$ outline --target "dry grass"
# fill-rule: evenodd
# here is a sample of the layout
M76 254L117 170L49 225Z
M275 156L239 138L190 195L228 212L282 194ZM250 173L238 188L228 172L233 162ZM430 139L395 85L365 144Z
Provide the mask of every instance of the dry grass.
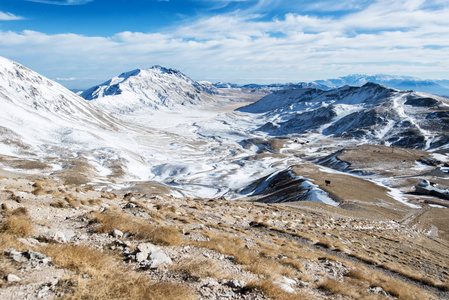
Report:
M29 218L25 216L21 215L11 215L5 220L1 223L0 224L0 233L4 233L10 235L18 237L25 237L29 236L32 232L33 230L33 226Z
M11 217L12 216L23 217L27 217L29 214L28 209L25 207L18 207L10 212Z
M223 268L220 263L214 260L206 258L199 258L189 257L185 258L175 265L170 268L174 273L185 273L190 276L202 278L210 277L220 279L230 278L230 276Z
M347 272L346 276L356 279L360 281L365 282L371 287L380 287L388 293L397 298L402 299L436 299L436 297L432 294L415 286L393 278L386 275L376 270L367 269L361 265L357 265L356 268L352 269Z
M63 282L65 290L70 293L65 298L70 299L168 299L197 299L197 296L187 287L180 284L165 282L156 282L142 274L137 273L126 269L119 260L110 255L84 246L62 245L50 245L42 249L46 255L52 257L53 261L57 266L69 269L75 272L77 275Z
M7 275L13 273L13 269L10 263L2 260L0 262L0 288L4 287L7 284L6 279Z
M180 245L182 242L182 234L178 228L171 226L163 226L153 225L139 218L130 216L118 210L112 210L102 213L94 213L92 217L92 221L99 224L95 231L102 233L108 233L116 229L121 230L122 232L131 234L135 239L149 241L156 244L163 245Z
M271 280L260 280L260 281L249 283L246 288L251 289L258 289L262 291L272 299L279 300L296 300L300 299L303 300L314 299L309 295L301 292L291 293L286 291L276 284Z
M273 258L264 257L259 254L262 249L249 249L240 238L224 235L218 235L212 232L209 232L204 234L209 237L209 241L199 242L193 243L196 245L217 251L223 254L233 256L235 261L240 264L245 266L246 270L256 274L261 275L266 278L278 279L282 276L292 276L296 274L295 270L289 266L285 266Z
M62 201L63 200L58 200L49 204L51 205L49 206L56 208L66 208L67 206L66 202Z
M361 295L357 292L358 288L347 282L340 282L334 279L328 278L327 278L318 285L319 290L320 289L326 290L334 294L340 294L345 295L351 297L355 299L359 299Z

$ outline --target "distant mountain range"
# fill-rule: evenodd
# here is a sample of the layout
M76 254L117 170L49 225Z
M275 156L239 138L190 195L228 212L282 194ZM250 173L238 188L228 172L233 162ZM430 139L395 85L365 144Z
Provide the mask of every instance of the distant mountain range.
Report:
M449 96L449 80L436 80L420 79L415 77L405 76L383 75L384 74L372 75L368 75L354 74L356 75L351 75L334 79L320 80L314 81L317 83L332 88L337 88L346 85L357 86L361 86L369 82L381 84L393 88L401 90L411 90L443 96Z
M239 111L258 114L262 114L261 118L270 120L256 130L268 133L273 136L282 136L294 134L319 134L338 138L351 139L360 143L369 143L384 144L409 148L426 149L440 147L449 143L449 100L445 98L411 91L399 91L374 83L366 83L362 87L346 86L326 91L318 89L288 89L274 92L253 104L240 108Z
M258 155L271 150L268 141L271 137L294 140L300 136L316 145L338 145L343 141L347 146L365 143L391 145L411 148L440 150L442 154L449 151L449 100L442 97L411 91L400 91L374 83L367 83L360 87L347 85L337 88L331 88L319 83L262 86L250 85L228 92L206 83L196 82L179 71L158 66L126 72L82 93L83 98L39 74L17 63L0 57L0 103L2 110L0 117L0 155L36 160L47 171L63 175L75 182L123 182L131 180L154 181L178 187L195 195L215 196L238 190L253 181L288 167L291 162L289 156L266 159ZM234 99L254 95L253 90L264 89L271 94L250 105L233 111L237 104Z
M280 84L259 85L259 84L238 85L230 83L224 83L220 82L213 85L219 88L232 88L255 89L270 91L275 91L288 88L317 88L323 90L335 89L346 85L355 86L362 86L367 83L370 82L381 84L399 90L412 90L442 96L449 97L449 80L430 80L407 76L400 76L379 74L377 75L367 75L355 74L347 76L333 79L319 80L311 82L307 82Z

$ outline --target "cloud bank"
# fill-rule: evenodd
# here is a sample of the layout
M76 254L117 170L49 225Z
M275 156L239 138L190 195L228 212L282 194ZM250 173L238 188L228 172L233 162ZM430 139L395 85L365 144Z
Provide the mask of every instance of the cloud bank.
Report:
M380 0L338 17L289 13L279 18L264 20L254 10L250 11L207 17L159 33L123 32L107 37L85 36L74 34L59 34L51 35L34 31L13 32L0 30L0 53L9 58L14 59L52 78L94 78L105 80L126 70L149 67L156 64L177 68L197 80L230 81L242 83L257 82L281 82L320 79L356 73L390 73L423 77L449 77L449 5L444 1L425 1L421 0L399 1Z
M93 1L95 0L28 0L26 1L33 2L46 4L59 5L82 5Z
M21 20L25 19L23 17L14 15L14 14L8 12L4 12L0 11L0 21L8 21Z

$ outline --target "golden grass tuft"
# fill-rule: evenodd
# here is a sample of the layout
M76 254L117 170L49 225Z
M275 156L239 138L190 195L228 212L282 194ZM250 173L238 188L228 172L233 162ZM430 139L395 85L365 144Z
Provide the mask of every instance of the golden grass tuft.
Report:
M29 218L22 215L16 216L18 215L11 215L5 220L1 223L0 224L0 232L3 233L18 237L25 237L29 236L32 232L33 230L33 226Z
M25 207L18 207L10 212L10 215L20 217L27 217L29 214L28 209Z
M217 251L223 254L233 256L235 261L241 265L245 265L247 270L256 274L262 275L267 278L276 278L283 275L287 276L291 276L295 274L295 270L289 266L285 266L274 259L261 256L259 252L254 249L248 248L244 243L241 238L234 237L226 235L217 235L211 232L205 234L209 237L209 241L203 241L194 243L195 245Z
M261 280L256 282L252 282L247 285L246 288L251 289L257 289L262 291L272 299L279 300L299 300L297 299L305 300L314 299L309 295L304 293L298 292L294 293L290 293L282 289L279 285L275 284L272 280Z
M74 271L77 275L63 281L60 287L68 292L67 299L159 299L163 300L167 299L198 299L193 291L185 285L167 282L153 281L148 277L144 275L125 268L120 261L111 255L90 248L85 246L63 245L50 245L40 250L48 256L52 257L53 261L56 266L66 268Z
M170 268L174 273L186 273L192 276L202 278L210 277L212 278L221 279L230 278L230 276L223 268L220 264L212 259L206 258L199 258L189 257L183 259L178 263Z
M357 293L357 292L355 287L347 282L340 282L334 279L328 278L325 279L325 280L321 282L318 286L319 289L327 290L333 294L340 294L345 295L351 297L355 299L359 299L361 294Z
M11 211L10 210L9 206L5 203L2 203L0 207L2 210L2 211L7 212Z
M67 206L66 202L65 202L61 200L57 200L57 201L50 203L50 206L56 208L63 208L67 207Z
M102 213L94 213L92 219L93 222L99 224L96 230L101 233L108 233L116 229L121 230L122 232L131 234L135 239L149 241L156 244L163 245L180 245L182 241L182 235L179 229L173 226L163 226L153 225L139 218L130 216L118 210L112 210Z
M7 275L13 272L12 270L13 270L10 264L11 263L9 263L5 261L0 261L0 288L4 287L7 284L6 279Z

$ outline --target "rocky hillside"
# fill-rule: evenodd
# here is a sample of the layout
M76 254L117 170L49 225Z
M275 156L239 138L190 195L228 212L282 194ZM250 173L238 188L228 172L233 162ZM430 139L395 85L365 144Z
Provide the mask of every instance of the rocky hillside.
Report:
M411 223L409 217L394 219L362 216L345 209L333 208L314 202L304 202L299 206L265 204L242 201L232 202L214 199L172 198L154 192L150 194L103 192L75 185L62 185L48 177L32 176L19 177L7 176L0 179L0 298L5 299L69 298L132 299L408 299L444 299L448 297L448 273L449 255L447 242L435 239Z
M269 121L258 129L271 135L278 136L297 134L316 133L327 136L369 143L374 143L420 149L439 148L445 148L448 143L449 100L441 97L408 91L400 91L372 83L368 83L360 87L351 87L347 86L329 91L325 91L317 89L295 89L280 91L267 96L255 103L238 110L262 115L258 117Z

